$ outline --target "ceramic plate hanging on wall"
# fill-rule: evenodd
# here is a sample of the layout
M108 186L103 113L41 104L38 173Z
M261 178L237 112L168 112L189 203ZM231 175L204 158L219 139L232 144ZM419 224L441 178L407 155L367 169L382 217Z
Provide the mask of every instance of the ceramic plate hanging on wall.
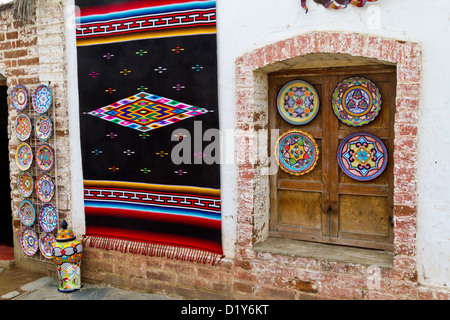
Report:
M41 208L39 216L39 222L42 229L46 232L52 232L56 227L58 221L58 217L56 208L51 204L46 204Z
M24 171L28 170L31 166L32 165L33 157L32 148L27 143L23 143L18 146L18 147L16 151L16 155L15 157L17 165L18 166L20 170Z
M33 192L33 188L34 184L33 178L31 174L27 172L23 172L18 175L17 182L18 190L21 195L26 198L31 196Z
M379 90L375 84L369 80L361 77L353 77L342 81L335 89L332 100L333 108L335 115L344 123L351 126L362 126L371 122L377 117L381 109L382 100Z
M11 103L14 108L20 112L24 110L27 106L28 105L29 97L28 91L25 86L21 85L23 84L17 84L13 89L11 95Z
M372 134L362 132L351 134L342 141L338 149L337 158L339 165L343 172L348 176L359 181L368 181L376 178L383 173L387 165L388 159L388 152L383 142L379 138Z
M20 241L22 249L27 256L32 256L37 252L38 248L38 241L39 243L38 237L35 231L34 231L30 228L26 227L22 232L20 237Z
M41 114L47 112L50 107L52 103L52 95L51 91L49 87L43 84L36 88L33 94L32 101L34 110L38 113Z
M303 175L313 170L317 163L319 156L319 150L314 138L310 135L300 130L291 130L279 136L275 149L275 157L281 169L286 172L292 175Z
M300 80L294 80L283 86L278 95L277 100L277 109L282 118L289 123L296 125L303 125L312 121L316 116L319 110L319 96L315 88L308 82Z
M16 119L15 126L15 130L17 138L22 141L26 141L30 136L32 131L32 126L30 118L25 114L19 114Z
M34 224L36 216L36 212L34 206L32 202L28 200L23 200L20 204L18 209L18 213L20 220L24 226L30 227Z
M34 128L36 136L38 139L44 142L48 140L51 136L53 132L53 125L50 117L46 115L40 115L40 116L36 118Z
M37 149L36 154L36 163L39 169L45 172L52 170L54 163L55 158L54 157L54 153L53 148L46 144L43 144Z
M36 189L36 193L38 197L41 201L45 203L50 202L54 195L55 191L55 186L53 182L52 177L49 175L44 173L39 176L36 180L35 189Z
M42 254L45 258L50 259L52 258L52 255L53 243L55 243L55 238L53 234L51 233L45 232L44 231L39 238L39 248Z

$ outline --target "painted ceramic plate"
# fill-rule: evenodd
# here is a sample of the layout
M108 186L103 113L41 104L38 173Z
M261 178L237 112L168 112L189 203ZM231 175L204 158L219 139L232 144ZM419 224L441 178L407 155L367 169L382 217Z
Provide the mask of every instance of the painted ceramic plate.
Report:
M28 170L31 166L33 161L33 157L32 148L27 143L23 143L18 146L18 147L16 151L16 163L20 170L24 171Z
M54 158L54 153L53 148L46 144L43 144L37 149L36 154L36 163L39 169L45 172L47 172L53 169L55 157Z
M51 118L46 115L40 115L40 116L36 118L35 123L34 130L37 138L40 140L44 142L48 140L52 135L53 131L53 122L52 124Z
M281 169L289 174L298 176L306 174L313 170L316 165L319 158L319 149L313 137L307 133L299 130L291 130L281 135L278 140L275 149L275 153L276 159Z
M27 106L28 105L29 97L28 91L25 86L21 85L23 84L18 84L13 88L11 96L11 103L14 108L20 112L24 110Z
M18 213L20 220L24 226L30 227L34 224L36 216L36 212L34 206L32 202L28 200L23 200L20 204L19 206Z
M54 206L50 204L46 204L41 208L39 216L39 221L40 225L45 232L51 232L56 228L58 220L57 210Z
M356 77L352 78L349 78L341 82L335 89L332 100L333 108L335 115L344 123L351 126L361 126L369 123L377 117L381 109L382 101L380 92L376 85L369 80L361 77Z
M337 156L338 163L343 172L348 176L359 181L368 181L376 178L384 172L388 162L388 152L382 141L374 135L367 133L361 132L357 133L351 134L342 141L338 149Z
M25 141L30 137L32 130L32 126L30 118L25 114L19 114L17 118L16 117L15 128L16 135L20 141Z
M20 237L20 241L22 249L27 256L32 256L37 252L38 248L38 241L39 243L38 237L35 231L34 231L30 228L25 228L22 232Z
M300 80L294 80L283 86L278 95L277 100L277 109L283 119L288 122L295 125L303 125L308 123L315 118L319 110L319 96L315 88L308 82Z
M41 114L47 112L50 107L52 103L52 93L49 87L45 85L42 84L36 88L33 94L32 100L33 104L33 107L37 113Z
M27 172L23 172L18 175L17 183L18 189L18 190L21 195L26 198L31 196L33 192L34 183L33 178L31 174Z
M53 234L51 233L45 232L44 231L39 238L39 248L43 256L48 259L51 259L52 257L53 243L55 243L55 238Z
M35 188L36 192L37 195L40 200L45 203L50 202L54 195L55 191L55 186L53 182L52 177L49 175L44 173L39 176L36 180Z

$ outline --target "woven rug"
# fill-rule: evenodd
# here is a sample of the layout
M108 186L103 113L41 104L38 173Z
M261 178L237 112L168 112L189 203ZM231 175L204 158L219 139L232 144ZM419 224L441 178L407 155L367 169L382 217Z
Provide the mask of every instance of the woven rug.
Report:
M86 226L85 244L99 248L215 264L223 257L221 233L220 168L217 159L217 140L203 139L205 132L218 132L216 21L215 1L179 1L167 0L135 1L77 0L76 5L80 8L77 21L78 80Z

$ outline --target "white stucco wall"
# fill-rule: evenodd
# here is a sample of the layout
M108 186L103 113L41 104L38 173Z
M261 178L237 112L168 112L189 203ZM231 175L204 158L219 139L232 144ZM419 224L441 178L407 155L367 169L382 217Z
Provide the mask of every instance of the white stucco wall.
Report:
M450 154L450 117L447 78L450 74L450 62L448 55L450 48L450 0L380 0L375 3L369 3L363 8L350 7L344 10L330 10L308 0L309 14L301 8L299 0L217 0L218 28L219 92L220 123L224 139L225 162L222 166L223 234L225 255L233 258L236 235L236 165L232 162L234 151L234 136L229 134L236 127L235 116L235 60L245 53L260 47L310 31L345 31L363 33L419 43L423 50L421 103L420 107L418 192L419 196L417 245L419 282L426 285L439 286L450 286L450 185L450 170L447 159ZM71 125L72 165L74 175L80 174L79 137L76 132L78 124L75 120ZM74 180L72 199L77 212L82 209L81 179ZM75 77L76 56L74 38L67 41L69 56L69 72ZM76 213L73 221L77 229L82 232L84 221L82 214ZM71 100L71 115L76 114L76 101ZM76 99L76 88L71 85L72 98Z
M445 94L450 72L450 62L448 58L450 47L450 1L446 0L425 1L421 0L380 0L375 3L368 3L363 9L351 6L344 10L336 10L326 9L311 0L306 1L310 10L306 15L298 0L217 0L218 20L219 94L222 131L235 128L235 120L233 116L235 110L234 95L235 89L234 76L235 60L245 53L260 47L310 31L345 31L362 33L418 43L423 47L422 82L419 135L418 208L417 261L419 280L422 284L436 286L450 286L450 185L450 169L447 158L450 153L450 112L449 98ZM232 257L235 237L236 167L232 164L224 164L222 168L222 187L224 220L223 227L226 253ZM226 154L235 151L230 149L225 149Z

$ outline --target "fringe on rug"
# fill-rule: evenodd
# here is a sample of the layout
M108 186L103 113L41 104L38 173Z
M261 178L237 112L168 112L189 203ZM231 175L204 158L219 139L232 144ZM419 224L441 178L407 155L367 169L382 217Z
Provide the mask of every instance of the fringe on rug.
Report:
M92 236L88 236L84 235L82 240L83 246L88 246L109 251L113 250L125 253L141 254L145 256L156 257L167 257L168 259L172 259L197 263L210 264L214 266L220 263L224 256L219 254L214 253L191 248L173 246L162 244L140 242L128 240L107 238Z

